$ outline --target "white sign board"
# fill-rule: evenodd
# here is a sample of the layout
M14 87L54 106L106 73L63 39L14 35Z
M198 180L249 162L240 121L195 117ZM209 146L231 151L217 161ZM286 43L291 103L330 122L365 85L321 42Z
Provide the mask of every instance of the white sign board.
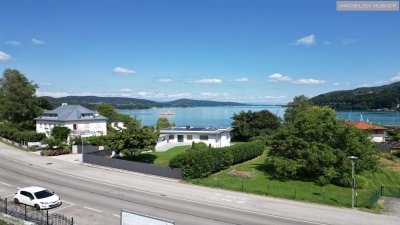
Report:
M146 215L122 210L121 213L121 225L175 225L175 222Z

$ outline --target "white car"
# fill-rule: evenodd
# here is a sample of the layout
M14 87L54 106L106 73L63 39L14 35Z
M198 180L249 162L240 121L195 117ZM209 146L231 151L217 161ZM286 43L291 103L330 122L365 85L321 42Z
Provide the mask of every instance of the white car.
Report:
M44 188L40 187L33 186L29 187L23 188L17 191L14 196L14 203L17 204L21 203L24 204L31 206L37 209L37 210L53 208L58 206L62 204L60 198L60 197Z

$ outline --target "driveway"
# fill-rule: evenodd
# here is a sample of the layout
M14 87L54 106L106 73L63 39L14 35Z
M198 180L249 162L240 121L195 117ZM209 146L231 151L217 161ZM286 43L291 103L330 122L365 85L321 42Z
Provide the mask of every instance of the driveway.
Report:
M387 215L397 216L400 217L400 198L385 197L384 201L383 202L383 213Z

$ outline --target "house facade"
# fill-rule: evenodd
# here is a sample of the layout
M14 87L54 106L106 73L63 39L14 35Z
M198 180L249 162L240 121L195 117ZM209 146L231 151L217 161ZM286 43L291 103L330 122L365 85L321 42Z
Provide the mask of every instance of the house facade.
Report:
M387 131L389 129L383 126L375 125L368 123L364 122L360 122L348 121L346 123L357 128L361 130L363 130L369 134L373 142L378 142L376 143L384 142L386 141Z
M86 137L91 136L107 135L107 122L108 118L100 115L95 111L93 111L79 105L69 105L64 102L61 106L53 110L45 110L39 117L35 118L36 122L36 132L40 133L44 133L47 135L49 135L52 129L58 126L62 127L66 127L70 129L72 135L78 135Z
M185 144L190 145L194 142L202 142L206 144L216 148L223 147L231 145L231 139L230 132L234 129L230 127L216 127L198 128L187 126L185 127L175 127L165 128L160 130L160 135L156 147L156 149L161 146L168 144Z

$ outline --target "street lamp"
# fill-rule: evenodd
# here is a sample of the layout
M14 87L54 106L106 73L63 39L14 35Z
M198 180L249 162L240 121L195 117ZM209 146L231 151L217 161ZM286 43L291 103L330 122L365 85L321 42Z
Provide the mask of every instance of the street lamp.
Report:
M355 156L350 156L348 157L352 162L352 207L354 210L354 205L355 189L355 183L354 170L355 160L356 160L359 158Z

